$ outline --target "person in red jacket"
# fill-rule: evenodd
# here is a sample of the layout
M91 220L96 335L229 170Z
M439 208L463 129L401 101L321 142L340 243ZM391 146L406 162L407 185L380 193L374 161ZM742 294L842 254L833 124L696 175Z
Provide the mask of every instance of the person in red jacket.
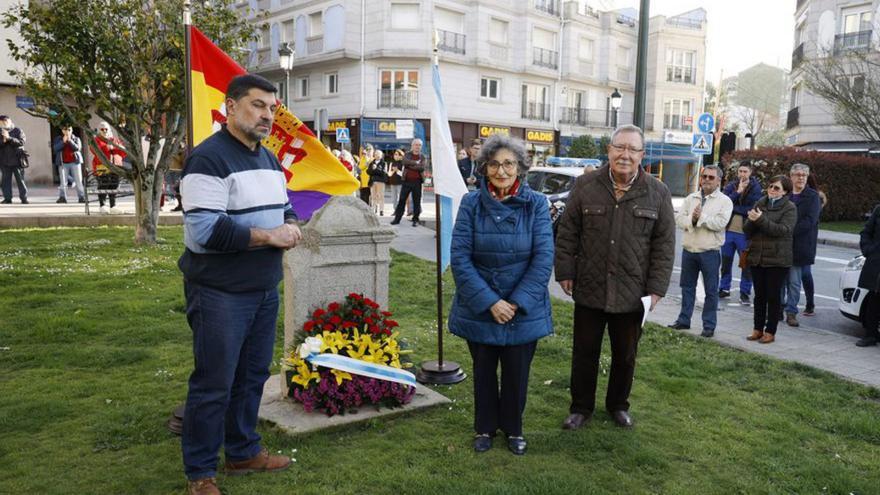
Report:
M123 144L118 138L114 137L108 122L101 122L98 128L99 135L95 139L95 144L110 161L114 165L121 167L126 154ZM93 158L92 163L92 170L97 180L98 190L114 190L118 189L120 179L119 175L110 170L101 160L99 153L92 147ZM120 214L123 212L116 208L116 193L98 193L100 213ZM105 205L105 201L109 195L109 211Z

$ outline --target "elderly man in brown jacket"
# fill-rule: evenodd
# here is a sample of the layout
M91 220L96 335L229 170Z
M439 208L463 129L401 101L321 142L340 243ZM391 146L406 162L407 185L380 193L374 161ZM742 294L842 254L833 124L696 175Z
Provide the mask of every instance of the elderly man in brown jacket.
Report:
M674 212L669 191L665 185L639 168L644 155L644 136L640 127L622 126L614 131L608 150L609 164L578 179L570 195L558 232L555 260L555 276L565 292L575 300L570 414L563 423L563 429L578 429L591 418L594 408L602 340L607 324L612 350L611 368L605 406L615 422L622 427L632 427L628 400L633 379L643 311L641 297L651 296L651 310L666 293L674 262L675 234Z

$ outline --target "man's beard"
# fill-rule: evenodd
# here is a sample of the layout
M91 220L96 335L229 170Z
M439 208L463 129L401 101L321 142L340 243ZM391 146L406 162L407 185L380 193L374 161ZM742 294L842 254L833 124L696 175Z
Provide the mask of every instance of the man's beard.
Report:
M239 131L246 135L249 138L255 141L260 142L267 137L271 133L271 129L272 123L270 122L261 122L266 125L268 129L265 132L256 126L247 128L241 125L236 125Z

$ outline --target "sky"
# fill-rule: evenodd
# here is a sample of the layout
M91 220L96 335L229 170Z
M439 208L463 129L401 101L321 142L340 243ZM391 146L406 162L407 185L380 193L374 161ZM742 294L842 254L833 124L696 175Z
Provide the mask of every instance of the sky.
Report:
M673 16L700 7L707 11L707 37L706 72L707 79L717 86L722 70L725 78L761 62L788 70L791 64L791 54L793 50L795 0L650 0L650 16L660 15ZM638 9L641 2L637 0L587 0L587 4L603 10L631 7Z

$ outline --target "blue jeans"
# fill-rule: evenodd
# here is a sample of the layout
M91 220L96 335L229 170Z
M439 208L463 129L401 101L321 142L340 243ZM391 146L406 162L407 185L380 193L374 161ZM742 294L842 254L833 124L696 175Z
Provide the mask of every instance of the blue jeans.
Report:
M694 308L698 276L702 272L706 297L702 312L703 330L714 330L717 322L718 291L719 281L719 269L721 261L720 251L716 250L699 253L693 253L683 250L682 255L680 285L682 292L682 302L681 311L676 322L689 327Z
M784 312L798 315L798 310L797 306L799 302L802 283L802 272L805 266L796 266L794 265L789 268L788 277L785 284L784 289L786 293L784 298L785 304Z
M805 302L806 308L814 309L815 303L814 299L815 291L815 286L810 265L806 265L802 267L802 282L806 300Z
M216 476L220 447L224 446L227 460L235 462L250 459L259 454L261 437L255 432L264 383L269 378L269 366L272 360L279 301L277 288L265 291L232 293L185 281L186 309L187 319L192 330L195 368L190 377L181 441L185 473L190 480Z
M73 177L78 199L83 200L85 197L82 178L82 169L80 163L64 163L59 168L60 185L59 186L59 197L62 198L67 199L67 191L68 177Z
M721 267L721 276L719 288L721 290L729 291L732 284L732 271L734 254L741 257L743 252L748 248L748 239L744 233L740 233L727 231L725 235L725 242L721 249L722 262ZM752 284L751 273L748 267L741 269L740 293L750 295L752 288Z

